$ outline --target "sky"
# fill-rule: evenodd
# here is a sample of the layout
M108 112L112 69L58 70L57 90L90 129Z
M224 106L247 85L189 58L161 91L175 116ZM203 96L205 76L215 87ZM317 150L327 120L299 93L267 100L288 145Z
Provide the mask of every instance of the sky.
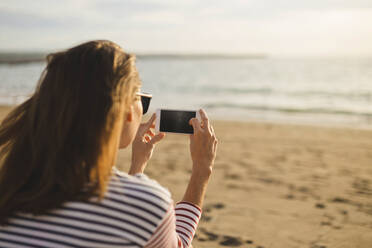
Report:
M0 51L50 51L67 48L88 40L99 39L108 39L117 43L127 51L138 53L230 53L234 54L261 53L278 56L372 56L372 0L198 0L32 0L0 0Z

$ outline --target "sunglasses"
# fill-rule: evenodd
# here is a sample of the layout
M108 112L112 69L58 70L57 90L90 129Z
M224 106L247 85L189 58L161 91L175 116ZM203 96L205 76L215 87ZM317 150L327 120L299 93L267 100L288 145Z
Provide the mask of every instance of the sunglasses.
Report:
M151 99L152 99L152 95L147 93L139 92L135 94L137 94L137 96L141 96L141 101L143 109L143 114L144 114L148 111Z

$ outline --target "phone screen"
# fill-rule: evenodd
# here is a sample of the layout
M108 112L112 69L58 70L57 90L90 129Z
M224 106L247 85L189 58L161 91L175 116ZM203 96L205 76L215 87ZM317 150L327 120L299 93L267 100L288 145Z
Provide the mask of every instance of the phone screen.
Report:
M189 120L192 118L196 117L196 112L194 111L187 111L167 110L161 110L160 116L160 122L159 131L161 132L165 132L184 133L193 134L193 127L189 124Z

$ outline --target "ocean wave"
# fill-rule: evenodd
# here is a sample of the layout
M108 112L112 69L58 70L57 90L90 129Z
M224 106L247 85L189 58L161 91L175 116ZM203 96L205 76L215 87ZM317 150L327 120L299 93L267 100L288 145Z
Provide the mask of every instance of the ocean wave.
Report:
M368 100L372 101L372 92L339 92L319 91L297 91L293 92L287 92L286 94L290 96L307 97L334 97L352 100L356 99L355 100L359 99Z
M232 87L228 88L214 87L202 87L200 91L204 92L215 93L225 93L244 94L269 94L274 93L274 90L271 88L266 87L258 88L246 88Z
M204 92L215 93L221 93L243 95L264 95L262 96L270 95L274 95L292 97L299 98L297 97L312 98L334 98L352 100L359 100L372 101L372 92L362 91L358 92L346 92L314 91L308 90L310 91L289 91L277 90L274 88L265 87L259 88L242 88L234 87L222 88L214 87L216 88L210 87L204 87L200 90Z
M204 104L202 108L211 109L218 109L222 108L231 109L240 109L247 110L262 111L264 112L269 111L298 114L322 114L343 115L355 116L368 117L372 117L372 112L359 112L340 109L336 109L314 108L305 108L283 107L279 107L260 105L246 105L227 103L210 103L208 104Z

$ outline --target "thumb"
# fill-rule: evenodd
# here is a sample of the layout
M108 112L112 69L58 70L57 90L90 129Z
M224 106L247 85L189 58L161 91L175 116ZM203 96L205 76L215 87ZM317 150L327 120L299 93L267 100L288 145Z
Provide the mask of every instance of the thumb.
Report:
M191 119L190 119L189 123L193 126L194 132L194 133L197 132L201 131L201 128L199 120L197 118L193 118Z
M153 124L156 118L156 114L154 113L153 113L150 119L146 124L148 124L150 127L152 124L152 122Z
M146 129L149 129L154 122L156 118L156 114L154 112L151 117L145 125L146 125Z
M148 121L144 123L140 124L139 131L138 129L137 136L141 137L145 137L144 136L151 127L153 123L156 118L156 114L154 113Z
M150 140L149 144L154 145L161 141L165 136L165 133L160 133L156 135Z

